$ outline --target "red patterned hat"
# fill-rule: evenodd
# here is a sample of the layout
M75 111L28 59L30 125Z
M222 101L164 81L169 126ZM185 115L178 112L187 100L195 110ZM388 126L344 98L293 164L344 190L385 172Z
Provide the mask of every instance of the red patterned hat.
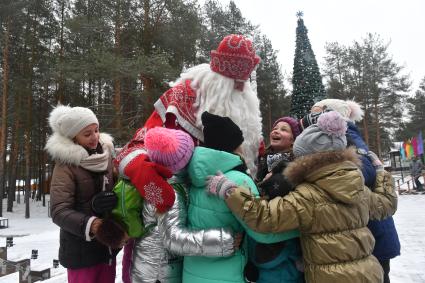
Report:
M246 81L255 67L260 61L260 57L256 55L251 40L248 39L241 35L236 35L232 34L225 37L221 42L216 50L211 51L211 59L210 64L211 70L222 75L236 80L237 81Z

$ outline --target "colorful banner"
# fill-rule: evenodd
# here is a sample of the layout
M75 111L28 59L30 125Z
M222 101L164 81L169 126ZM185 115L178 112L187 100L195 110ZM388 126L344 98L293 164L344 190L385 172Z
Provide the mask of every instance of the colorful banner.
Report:
M406 154L406 158L408 159L410 159L414 156L414 152L411 142L411 140L409 139L407 140L403 143L403 146Z
M419 131L419 133L417 139L417 151L418 155L424 154L423 144L422 131Z
M404 142L400 148L400 152L401 158L402 160L406 160L406 155L404 147Z
M416 137L410 138L406 140L403 142L400 148L400 153L401 157L403 160L410 159L415 156L419 157L420 156L424 154L424 148L423 144L422 131L419 131L418 135Z
M415 137L414 136L411 140L412 149L413 149L414 156L418 156L417 148L418 148L417 138Z

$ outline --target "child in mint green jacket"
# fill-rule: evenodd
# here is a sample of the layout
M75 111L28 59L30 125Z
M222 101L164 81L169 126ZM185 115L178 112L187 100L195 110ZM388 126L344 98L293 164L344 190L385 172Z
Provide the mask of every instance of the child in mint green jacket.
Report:
M140 198L136 189L127 183L121 186L121 194L117 192L119 199L118 206L114 211L114 217L125 223L129 236L136 238L132 249L125 249L123 263L131 263L123 265L123 273L129 273L130 277L123 277L124 281L139 282L146 283L165 282L178 283L182 281L182 272L183 256L197 256L214 257L231 256L238 245L238 240L234 240L233 231L227 227L206 229L190 230L186 228L188 201L188 188L185 168L191 158L194 148L193 139L184 131L157 127L147 131L145 138L145 148L151 162L155 162L157 166L162 166L172 173L173 177L168 180L175 192L175 201L169 210L163 213L159 213L154 205L147 202ZM161 194L152 186L145 191L157 198L162 198Z
M241 130L231 119L204 112L201 117L204 128L204 147L197 147L188 166L188 172L191 182L191 187L189 191L189 227L193 229L208 229L214 227L229 227L238 232L246 232L249 237L257 241L265 243L273 243L295 238L299 236L298 231L292 231L276 234L263 234L257 233L250 229L230 212L224 201L207 194L205 187L206 177L221 171L230 179L239 185L250 189L252 193L258 195L257 187L250 176L246 173L247 169L241 157L240 145L244 142ZM245 282L244 273L244 267L247 262L249 249L248 240L245 240L238 251L233 256L218 258L211 258L200 256L188 256L184 258L183 283L215 283L236 282L241 283Z

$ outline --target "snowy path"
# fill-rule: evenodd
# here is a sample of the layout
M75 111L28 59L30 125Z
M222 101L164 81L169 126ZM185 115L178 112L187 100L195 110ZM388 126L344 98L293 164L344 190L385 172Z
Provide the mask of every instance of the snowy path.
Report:
M402 250L402 255L396 258L391 261L391 283L425 283L425 213L423 212L425 205L425 195L402 195L399 199L398 211L394 217L401 242ZM47 208L41 206L40 202L32 202L31 206L31 218L26 220L23 216L24 205L16 206L13 213L4 213L4 216L10 219L10 227L5 229L0 229L0 245L3 246L7 235L20 235L20 237L14 237L14 246L8 250L9 259L13 260L17 260L30 257L32 249L38 249L39 258L31 261L32 269L39 269L52 267L52 260L57 258L57 252L59 244L59 228L51 222L51 218L47 218ZM52 278L43 282L50 283L61 283L66 282L66 271L63 267L55 268L51 268ZM5 277L0 277L0 283L13 283L17 282L17 275L13 274ZM117 278L116 283L122 283L121 279L121 252L118 257L117 270Z
M425 283L425 215L424 211L425 203L425 195L403 195L399 197L398 210L394 217L401 244L401 255L391 261L391 270L390 274L392 283Z

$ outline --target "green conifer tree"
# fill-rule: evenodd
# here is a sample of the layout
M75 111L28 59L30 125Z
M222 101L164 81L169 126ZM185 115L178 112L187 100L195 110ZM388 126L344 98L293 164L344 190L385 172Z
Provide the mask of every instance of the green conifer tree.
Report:
M307 30L302 19L303 13L298 11L297 15L298 19L298 23L296 31L296 47L294 60L293 77L292 79L293 89L291 104L291 115L300 118L304 116L310 109L314 103L325 98L326 95L322 80L316 59L307 34Z

